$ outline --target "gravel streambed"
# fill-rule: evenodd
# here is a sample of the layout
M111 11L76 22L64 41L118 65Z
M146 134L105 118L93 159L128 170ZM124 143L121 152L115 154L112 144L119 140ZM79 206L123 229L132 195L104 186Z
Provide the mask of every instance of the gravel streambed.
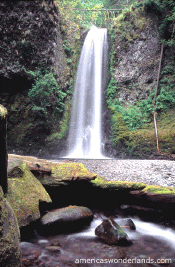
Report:
M120 180L132 182L142 182L148 185L158 185L162 186L175 187L175 161L163 160L131 160L109 159L71 159L68 161L74 162L78 162L83 163L86 168L90 171L104 177L108 180L113 181L118 181Z

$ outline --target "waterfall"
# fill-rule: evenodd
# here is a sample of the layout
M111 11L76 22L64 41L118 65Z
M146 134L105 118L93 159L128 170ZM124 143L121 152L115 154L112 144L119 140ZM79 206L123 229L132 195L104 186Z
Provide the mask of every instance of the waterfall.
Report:
M102 158L102 111L102 93L107 63L107 53L108 49L107 36L107 29L100 29L92 25L85 39L82 49L81 53L78 67L73 99L73 103L70 124L68 142L68 157L77 158Z

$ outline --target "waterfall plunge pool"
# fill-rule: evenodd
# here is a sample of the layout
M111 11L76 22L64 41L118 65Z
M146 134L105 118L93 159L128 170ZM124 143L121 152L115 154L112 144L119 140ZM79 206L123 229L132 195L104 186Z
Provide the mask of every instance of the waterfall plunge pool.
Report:
M27 266L57 267L74 266L105 266L103 267L112 266L132 266L144 266L142 267L151 266L175 266L175 232L173 229L150 222L143 221L138 218L131 218L136 226L136 230L134 231L126 228L125 231L132 242L128 246L118 245L110 245L106 244L95 235L95 228L107 217L100 213L95 213L94 218L90 225L79 232L55 235L43 236L36 231L34 237L28 240L21 242L22 263L22 267ZM113 217L113 218L118 224L123 217Z

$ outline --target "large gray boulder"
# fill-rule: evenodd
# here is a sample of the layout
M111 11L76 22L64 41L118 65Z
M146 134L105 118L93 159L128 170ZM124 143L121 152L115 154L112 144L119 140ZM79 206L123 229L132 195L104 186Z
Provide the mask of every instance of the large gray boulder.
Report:
M69 206L67 207L58 209L51 211L44 215L41 219L41 224L43 227L44 231L47 230L48 232L53 231L60 232L69 231L69 232L81 229L83 227L91 222L93 218L93 214L91 210L89 208L80 206Z

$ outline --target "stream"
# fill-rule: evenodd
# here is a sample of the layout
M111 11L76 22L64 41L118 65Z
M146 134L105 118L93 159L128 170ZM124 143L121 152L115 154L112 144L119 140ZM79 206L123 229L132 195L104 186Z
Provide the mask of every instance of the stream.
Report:
M85 228L80 232L49 236L42 236L35 230L35 236L29 240L21 242L22 267L27 266L55 267L76 266L105 266L103 267L112 266L145 266L175 266L175 232L173 229L158 225L154 223L144 222L137 218L131 218L136 226L136 231L125 228L124 230L132 242L125 246L108 245L102 242L95 234L95 229L106 217L101 214L95 214L93 220L89 226ZM124 218L113 218L118 223Z

